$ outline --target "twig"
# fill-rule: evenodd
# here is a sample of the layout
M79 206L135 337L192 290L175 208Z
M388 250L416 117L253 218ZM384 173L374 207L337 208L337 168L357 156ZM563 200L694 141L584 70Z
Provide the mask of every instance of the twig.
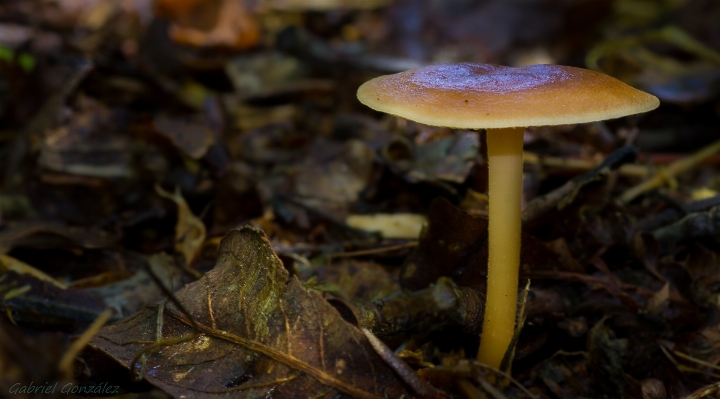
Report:
M604 178L613 170L617 169L624 164L635 159L639 149L636 147L625 146L613 152L601 163L584 175L572 179L560 187L540 197L534 199L522 210L522 219L524 224L535 219L550 211L554 207L561 209L571 203L579 191L586 185L590 183Z
M666 183L674 181L674 178L678 175L695 167L704 160L720 150L720 141L716 141L697 152L689 156L679 160L662 169L651 178L625 191L620 197L620 201L627 203L631 201L640 195L646 192L662 186Z
M239 345L268 357L289 367L302 372L323 384L354 397L365 399L383 399L381 397L345 382L318 369L303 361L262 343L233 334L226 331L214 329L201 324L198 326L201 332L218 339ZM171 316L188 325L192 325L192 322L183 314L169 307L167 311Z
M92 338L104 325L112 315L111 309L107 309L102 312L81 336L73 342L69 349L65 352L58 365L58 369L67 375L72 375L72 365L73 361L76 357L88 343Z
M497 374L505 378L515 385L521 390L525 393L531 398L535 399L538 397L531 392L518 381L509 374L503 371L481 363L475 362L479 367L484 368Z
M418 376L416 372L404 361L401 359L368 329L362 327L362 331L375 351L393 370L414 392L422 397L449 397L445 393L433 387L426 381Z
M541 165L544 167L583 171L588 171L598 167L599 163L588 159L566 158L540 155L529 152L523 152L524 163L533 163ZM645 178L650 174L649 168L645 165L633 164L627 164L618 168L619 173L626 176Z
M483 379L479 379L478 381L485 391L489 393L496 399L507 399L505 395L498 389L496 388L492 385L487 380Z
M695 391L689 395L683 399L700 399L705 397L713 393L720 391L720 382L701 388Z
M418 241L411 241L404 243L390 246L374 248L362 250L347 252L340 253L328 255L328 263L331 263L331 260L335 258L353 257L358 256L370 255L393 251L395 250L414 247L418 245Z
M672 353L682 358L687 360L698 364L704 366L720 371L720 366L698 359L684 353L680 352L676 350L673 350ZM712 374L710 375L718 377L717 376L716 374Z

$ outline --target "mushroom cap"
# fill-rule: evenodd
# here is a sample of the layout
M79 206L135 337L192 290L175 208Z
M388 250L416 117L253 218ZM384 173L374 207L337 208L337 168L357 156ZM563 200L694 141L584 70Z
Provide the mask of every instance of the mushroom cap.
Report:
M537 65L517 67L470 63L432 65L391 75L380 76L365 83L358 88L357 97L362 103L373 109L429 125L466 129L519 127L581 123L597 121L650 111L660 105L656 97L636 89L614 78L591 70L559 65Z

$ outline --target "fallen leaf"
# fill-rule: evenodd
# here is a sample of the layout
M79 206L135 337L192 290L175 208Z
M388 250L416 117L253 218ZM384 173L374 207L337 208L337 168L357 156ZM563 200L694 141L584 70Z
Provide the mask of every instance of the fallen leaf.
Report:
M43 272L19 260L7 255L0 254L0 273L8 271L13 271L19 274L25 274L30 275L42 281L52 284L61 289L65 289L66 285Z
M57 248L62 249L75 248L92 249L112 247L118 240L117 236L99 228L71 226L51 221L26 221L12 225L0 234L0 253L6 253L15 248L20 247L35 249L46 249Z
M163 190L160 186L155 186L156 191L161 197L169 199L176 203L178 207L178 217L175 230L175 248L177 252L183 255L187 264L190 264L201 249L206 237L206 228L202 221L196 216L192 212L187 203L182 196L178 187L173 194Z
M409 141L399 136L389 142L382 151L385 159L397 173L403 173L406 179L412 182L425 181L443 181L455 183L461 183L465 181L478 155L479 145L477 132L464 132L457 134L441 137L419 145L415 145Z
M126 178L132 176L131 163L131 141L128 135L123 132L123 122L118 113L110 109L91 97L80 95L76 107L69 116L67 123L45 132L40 150L39 164L52 171L63 172L76 175L104 178Z
M370 180L373 168L374 151L364 143L356 139L352 139L340 146L330 142L320 141L315 143L306 161L298 167L298 171L294 183L294 189L298 201L309 207L343 220L347 214L349 205L358 199Z
M684 267L690 276L692 280L691 290L694 301L699 305L705 307L714 307L720 310L720 262L715 252L711 251L699 244L695 244L690 247L689 255L684 263Z
M379 232L384 238L391 239L417 239L423 227L426 223L426 218L422 215L403 213L397 213L395 214L352 215L351 215L344 221L348 226L370 232Z
M0 292L7 293L18 288L29 287L22 295L17 295L0 303L0 310L9 313L18 324L31 327L40 330L47 330L58 329L68 331L74 331L79 324L93 322L106 307L102 302L81 290L69 289L63 289L51 283L39 279L32 275L26 274L18 274L12 270L0 275Z
M616 338L615 332L604 324L605 319L601 319L590 331L588 338L588 342L589 358L588 365L593 377L593 381L604 386L604 391L611 394L614 397L622 398L629 394L628 387L630 380L623 370L623 358L628 354L628 340Z
M651 297L648 299L647 308L650 313L654 315L658 315L662 314L667 307L669 303L670 288L670 284L666 283L664 286Z
M372 301L386 296L396 291L399 287L393 275L384 267L374 262L345 258L337 260L323 270L318 272L324 281L331 284L336 284L338 288L338 295L344 299L358 301Z
M201 159L215 142L212 130L201 124L171 118L167 116L159 116L154 119L153 123L154 129L167 138L177 147L193 159Z
M339 313L317 294L307 292L295 277L287 284L288 274L277 257L264 233L249 226L230 232L222 241L217 265L200 280L188 285L175 295L197 323L197 331L193 335L193 323L173 304L149 307L117 324L106 326L90 343L137 373L141 370L141 362L131 364L139 352L145 350L144 378L176 397L211 398L225 398L353 396L361 398L408 397L409 393L394 373L378 356L360 331L342 320ZM173 345L155 344L159 351L151 351L154 341L175 340Z
M186 0L182 1L168 0L163 0L156 3L156 9L159 14L171 18L173 22L170 28L170 37L175 41L182 44L200 47L223 47L233 49L245 49L250 48L258 44L260 37L259 28L254 16L246 9L244 0L213 0L209 1L197 0Z
M119 318L128 316L136 312L142 307L156 302L164 297L164 293L151 278L145 268L141 268L130 277L97 287L87 288L82 290L94 297L99 298L110 308L114 310ZM148 266L166 288L171 290L182 285L186 276L182 271L173 264L173 260L167 254L159 253L148 257Z

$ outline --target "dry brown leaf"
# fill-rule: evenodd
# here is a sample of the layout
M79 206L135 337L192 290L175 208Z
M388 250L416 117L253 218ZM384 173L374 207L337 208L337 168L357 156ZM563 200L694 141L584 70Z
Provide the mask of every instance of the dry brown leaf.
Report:
M195 216L182 196L178 187L172 194L164 190L159 186L154 187L158 195L171 200L177 204L178 208L178 217L175 231L176 235L175 248L177 252L182 254L187 264L191 263L201 248L206 236L206 228L202 221L196 216Z
M177 397L210 398L319 397L397 398L409 395L401 381L378 356L360 331L344 321L336 310L317 294L306 291L295 277L287 284L288 275L263 232L249 227L232 231L222 242L217 265L200 280L188 285L175 295L197 322L197 332L193 332L192 323L175 305L149 307L119 323L105 327L92 341L92 345L108 354L135 372L139 372L142 364L131 364L140 351L145 350L145 379ZM151 350L157 340L176 341L171 345L156 345L157 351Z
M170 17L173 21L170 30L170 35L173 40L179 43L199 47L224 47L234 49L246 49L257 45L260 39L259 27L254 17L246 8L242 0L214 0L210 1L194 0L177 1L173 0L161 0L155 5L158 14Z
M654 295L650 297L647 304L647 308L650 313L654 315L660 315L667 307L669 303L670 289L670 283L666 283L659 291L657 291Z

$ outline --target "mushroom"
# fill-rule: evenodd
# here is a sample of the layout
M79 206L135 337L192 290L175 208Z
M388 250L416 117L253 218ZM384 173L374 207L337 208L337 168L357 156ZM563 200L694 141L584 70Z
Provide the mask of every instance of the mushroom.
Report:
M486 129L489 176L489 250L486 303L478 360L492 367L499 368L514 334L516 318L521 229L522 157L524 127L592 122L650 111L659 106L659 99L604 74L579 68L555 65L538 65L515 67L469 63L433 65L373 79L360 86L356 95L362 103L373 109L429 125L461 129Z

